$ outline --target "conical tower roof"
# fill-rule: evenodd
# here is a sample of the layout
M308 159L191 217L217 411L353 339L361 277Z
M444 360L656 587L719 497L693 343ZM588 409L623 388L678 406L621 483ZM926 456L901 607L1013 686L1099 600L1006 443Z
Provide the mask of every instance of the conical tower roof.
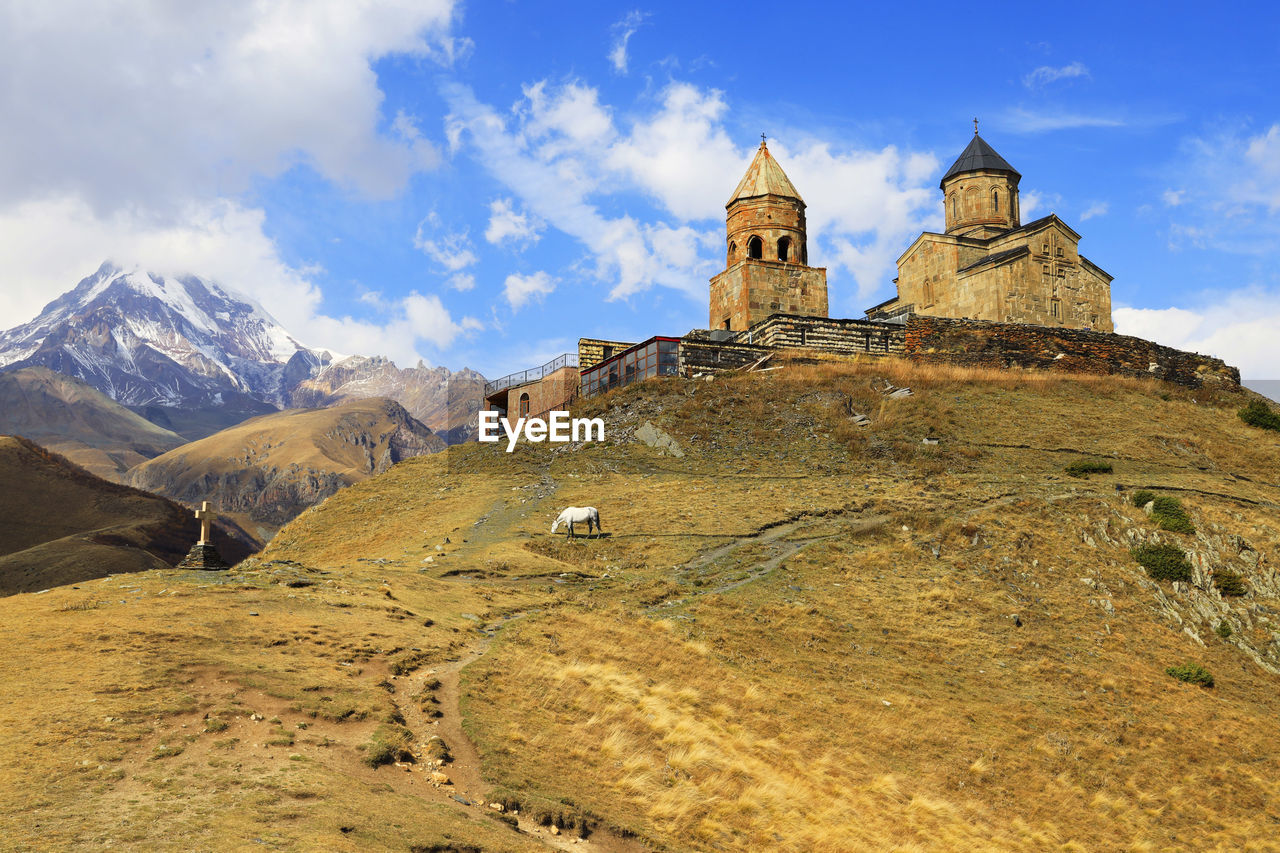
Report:
M984 140L976 132L969 144L941 179L940 186L955 175L973 171L1002 171L1011 173L1019 178L1020 174Z
M763 139L755 156L738 186L727 203L726 207L741 199L769 195L789 197L804 202L801 197L767 148Z

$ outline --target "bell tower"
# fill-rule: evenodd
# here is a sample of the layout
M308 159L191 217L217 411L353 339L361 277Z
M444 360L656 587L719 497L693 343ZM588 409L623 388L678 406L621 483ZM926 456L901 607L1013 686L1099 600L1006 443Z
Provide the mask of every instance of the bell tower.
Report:
M1021 175L977 134L976 119L973 139L940 181L945 203L945 234L986 238L1020 227L1018 188Z
M741 331L776 313L826 317L828 308L825 268L808 267L805 203L770 152L764 137L748 169L727 204L726 269L710 280L710 329Z

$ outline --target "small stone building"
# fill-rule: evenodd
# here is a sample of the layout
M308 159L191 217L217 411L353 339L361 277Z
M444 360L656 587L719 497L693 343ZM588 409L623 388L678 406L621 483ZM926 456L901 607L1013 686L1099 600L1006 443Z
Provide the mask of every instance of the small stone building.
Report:
M945 207L945 234L923 232L898 259L897 296L866 311L872 320L893 319L911 314L1113 332L1110 286L1113 277L1078 252L1081 236L1054 214L1021 225L1018 190L1021 175L975 132L973 139L940 181Z
M727 204L727 268L710 280L709 329L742 331L776 313L827 318L828 307L826 269L808 266L805 202L762 142L745 175Z
M483 410L495 410L508 417L535 417L545 418L550 411L563 409L579 395L580 377L577 354L567 353L539 367L517 372L485 384Z

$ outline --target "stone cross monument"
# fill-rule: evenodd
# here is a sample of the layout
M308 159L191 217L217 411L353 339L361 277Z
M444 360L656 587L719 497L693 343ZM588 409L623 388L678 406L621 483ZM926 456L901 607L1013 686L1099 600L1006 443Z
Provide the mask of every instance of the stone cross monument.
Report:
M192 569L225 569L230 568L219 555L213 543L213 521L216 515L209 501L203 501L199 510L194 511L194 516L201 524L199 540L184 559L178 564L177 568Z

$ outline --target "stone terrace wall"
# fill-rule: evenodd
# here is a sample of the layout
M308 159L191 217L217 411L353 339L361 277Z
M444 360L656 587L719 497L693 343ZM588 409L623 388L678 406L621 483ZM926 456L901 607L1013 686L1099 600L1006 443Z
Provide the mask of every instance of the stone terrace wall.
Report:
M776 314L744 331L737 333L733 341L775 347L807 348L839 355L867 354L876 355L902 355L905 351L905 331L902 325L879 323L855 319L838 319L782 314Z
M679 366L681 375L690 376L696 373L707 373L731 369L751 364L776 349L772 347L727 341L713 341L706 330L695 330L681 338Z
M1018 367L1086 373L1153 377L1195 388L1207 383L1239 386L1239 371L1219 359L1181 351L1138 338L1106 332L918 316L909 318L905 332L905 353L915 360L997 368Z

